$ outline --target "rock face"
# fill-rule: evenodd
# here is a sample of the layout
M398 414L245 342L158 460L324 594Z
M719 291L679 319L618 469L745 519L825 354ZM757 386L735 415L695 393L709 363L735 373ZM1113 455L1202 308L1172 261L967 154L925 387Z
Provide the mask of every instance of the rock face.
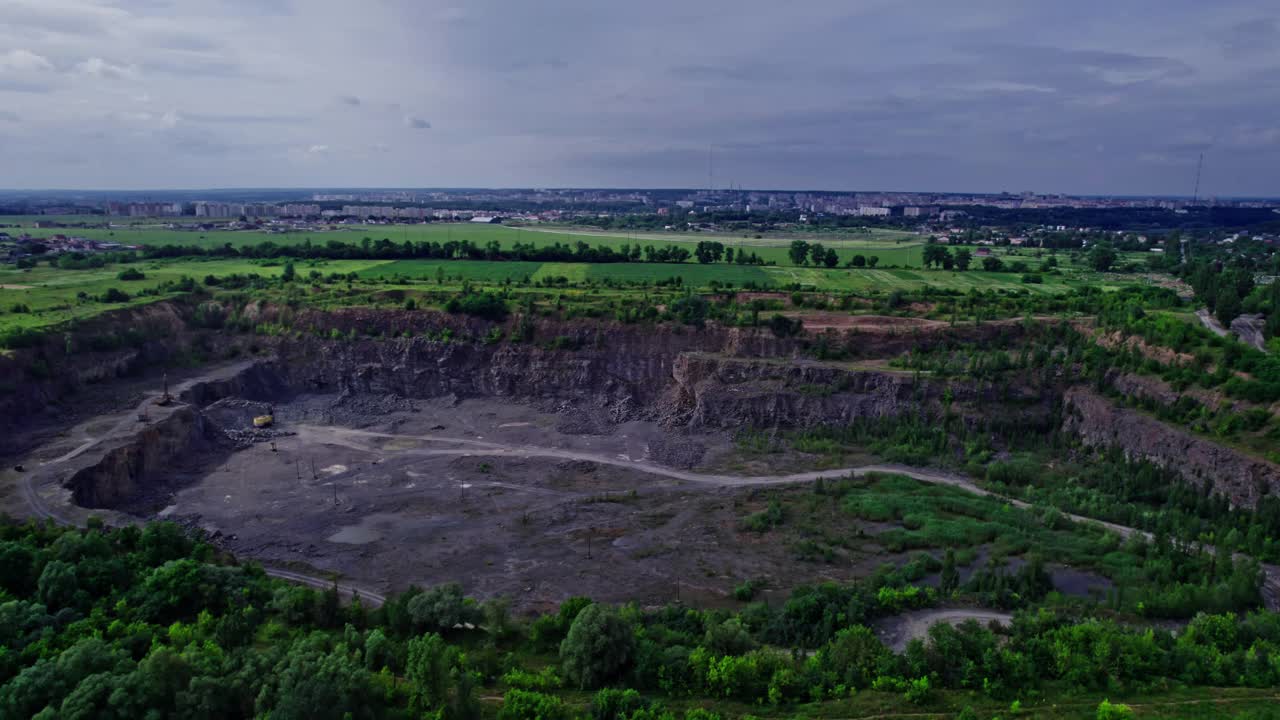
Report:
M1184 480L1200 486L1209 485L1216 491L1225 494L1234 505L1254 507L1264 493L1280 494L1280 466L1246 455L1166 424L1140 412L1120 407L1087 388L1075 387L1067 391L1064 400L1064 429L1078 435L1086 444L1101 447L1119 447L1129 458L1146 460L1179 473Z
M1025 416L1023 420L1047 427L1052 398L1042 398L1026 390L1011 389L1007 397L997 398L994 390L972 381L923 379L902 371L845 368L841 366L806 360L763 360L690 353L676 359L672 382L662 402L661 413L667 424L717 428L840 425L864 419L878 419L910 414L940 416L944 397L949 397L956 412L979 410L990 420L994 406L1002 405L1001 415L1011 412Z
M78 503L90 507L118 506L172 475L174 462L227 441L213 416L201 410L226 397L269 403L312 391L354 398L498 397L517 401L553 401L591 408L591 416L614 421L651 418L672 427L719 428L834 425L910 414L937 418L945 406L975 425L1047 431L1054 426L1060 403L1065 405L1064 427L1094 446L1118 446L1130 454L1176 469L1191 482L1211 484L1240 505L1254 505L1263 491L1280 492L1280 468L1122 408L1083 388L1062 389L1047 381L1041 388L956 379L939 379L880 367L873 361L860 364L821 362L803 357L801 340L777 338L763 329L636 325L599 321L535 320L531 340L514 343L518 319L500 324L442 313L360 309L301 312L253 303L226 311L229 315L291 331L261 335L208 328L208 312L163 303L101 321L86 332L117 337L136 326L146 329L130 348L85 352L53 340L18 357L0 358L0 371L10 362L41 360L50 376L0 392L0 452L6 452L6 427L26 422L26 414L75 398L77 387L165 362L193 351L261 352L264 359L232 377L192 385L179 395L184 404L128 441L95 456L65 481ZM976 342L1022 331L1018 324L933 329L928 333L828 336L858 357L887 357L910 347L959 340Z
M1265 327L1265 317L1260 314L1244 314L1237 317L1231 322L1230 329L1241 341L1261 351L1266 352Z
M191 453L211 449L224 440L221 432L211 425L197 408L184 406L174 409L165 417L141 429L128 440L106 450L96 462L91 462L70 476L64 483L79 506L90 508L113 508L134 499L144 491L153 487L158 479L171 477L176 466Z

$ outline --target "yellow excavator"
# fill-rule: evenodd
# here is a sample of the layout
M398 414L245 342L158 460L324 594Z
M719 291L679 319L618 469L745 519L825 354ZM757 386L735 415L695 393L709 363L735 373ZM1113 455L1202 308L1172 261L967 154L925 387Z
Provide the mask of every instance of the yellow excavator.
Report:
M272 426L274 422L274 407L269 405L267 414L254 417L252 422L255 428L267 428Z

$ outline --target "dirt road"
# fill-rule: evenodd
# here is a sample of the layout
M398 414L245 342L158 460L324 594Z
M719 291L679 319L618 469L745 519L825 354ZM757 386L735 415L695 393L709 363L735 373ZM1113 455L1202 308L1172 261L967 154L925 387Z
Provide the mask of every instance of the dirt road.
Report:
M438 456L442 455L477 456L536 457L588 462L631 469L690 482L726 486L762 486L807 483L821 478L860 477L870 474L894 474L933 484L952 486L980 496L997 497L1019 509L1032 509L1031 505L1023 501L998 495L982 488L965 476L937 471L927 471L900 465L878 464L774 476L746 476L700 473L672 468L646 460L566 449L507 444L490 441L430 434L422 435L404 435L330 426L299 425L297 431L300 439L316 442L336 444L368 452L380 452L376 440L406 440L449 445L454 447L395 449L398 455ZM1263 564L1264 582L1262 591L1265 605L1270 610L1280 609L1280 567ZM1138 534L1148 540L1154 539L1151 532L1069 513L1062 513L1064 517L1076 522L1100 526L1125 538ZM1215 553L1213 546L1205 545L1203 551ZM1235 554L1238 559L1246 556Z
M1204 326L1212 332L1220 337L1226 337L1229 333L1207 309L1198 309L1195 314Z
M821 478L860 476L876 473L901 475L923 482L955 487L977 495L999 497L962 475L889 464L879 464L770 476L746 476L695 472L666 466L647 459L562 448L511 444L480 439L431 434L395 434L332 426L300 425L294 427L300 441L338 445L372 453L383 452L382 443L397 440L396 455L439 456L484 456L551 459L588 462L606 466L620 467L692 483L722 486L764 486L809 483ZM106 420L113 421L106 432L92 433L83 426L77 430L83 441L70 451L45 463L51 465L65 462L108 440L127 434L136 422L137 413L153 406L155 396L151 395L135 410ZM36 516L51 519L62 524L79 524L48 507L33 485L33 476L28 474L19 481L21 495ZM320 588L333 587L333 579L270 567L267 574L289 581ZM1264 564L1265 581L1263 593L1268 609L1280 608L1280 568ZM338 582L339 592L348 598L358 594L368 605L378 606L385 600L382 595L368 588ZM1079 523L1093 523L1125 537L1138 533L1150 540L1152 534L1133 528L1065 513L1065 517ZM1012 506L1027 510L1031 506L1023 501L1001 498ZM233 367L218 369L217 375L234 371ZM175 394L183 389L181 385L174 389Z
M72 430L82 439L82 443L60 456L41 463L42 467L56 465L73 459L103 442L122 437L138 424L138 415L147 415L154 420L172 408L180 407L185 404L176 401L165 409L155 405L162 392L152 391L144 394L144 398L135 409L117 415L107 431L92 432L91 423L86 423ZM34 515L43 519L50 519L61 525L81 526L80 522L68 518L48 507L33 484L34 474L26 473L20 478L19 491ZM220 367L205 374L187 379L170 389L171 395L176 396L197 383L234 376L249 367L254 361L244 361ZM294 583L327 590L335 586L333 579L263 566L267 575ZM358 596L366 606L377 607L385 603L385 596L368 588L337 582L336 586L340 596L350 599Z
M1009 613L976 609L933 609L908 612L886 619L877 625L877 633L883 643L897 653L903 653L911 640L926 637L930 628L935 625L942 623L957 625L969 620L975 620L983 624L994 622L1006 625L1012 622L1013 616Z

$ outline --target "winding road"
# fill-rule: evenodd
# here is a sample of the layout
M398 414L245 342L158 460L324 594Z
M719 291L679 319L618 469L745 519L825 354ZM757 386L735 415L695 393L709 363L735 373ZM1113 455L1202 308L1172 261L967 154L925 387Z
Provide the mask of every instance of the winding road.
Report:
M996 497L1020 509L1032 508L1029 503L999 495L980 487L967 477L950 473L923 470L895 464L875 464L781 475L750 476L695 472L666 466L648 460L568 449L505 443L432 434L414 435L386 433L333 426L303 425L296 426L296 438L306 442L330 443L368 452L383 452L377 443L382 440L410 440L442 447L398 448L393 452L403 456L477 456L539 458L586 462L629 469L692 483L730 487L782 485L813 482L820 478L859 477L871 474L894 474L933 484L955 487L980 496ZM71 520L50 509L32 484L33 478L29 473L20 482L21 493L34 515L65 525L82 525L79 521ZM278 568L264 567L266 574L287 581L323 589L334 587L334 579ZM1280 607L1280 567L1263 564L1264 578L1263 594L1266 606L1274 610ZM386 602L384 595L365 587L337 581L338 593L348 598L358 596L368 605L376 607ZM1150 540L1153 534L1142 530L1069 513L1062 514L1074 522L1095 524L1126 538L1136 533ZM84 443L67 453L43 464L55 465L77 457L103 440L86 435ZM118 421L111 434L117 434L137 412ZM153 396L144 400L137 413L153 405ZM1213 552L1212 546L1204 546L1205 551Z
M385 433L332 426L299 425L297 435L307 441L331 443L369 452L380 452L374 440L410 440L459 446L455 447L396 449L397 455L439 456L443 455L542 458L587 462L630 469L689 482L721 486L758 486L781 485L813 482L820 478L860 477L872 474L890 474L904 476L926 483L950 486L981 496L997 498L1019 509L1032 509L1030 503L994 493L981 487L965 476L937 471L926 471L897 464L876 464L772 476L747 476L692 472L662 465L647 460L567 449L503 443L430 434L414 435ZM1280 567L1262 563L1264 578L1262 593L1265 605L1269 610L1280 610ZM1155 536L1147 531L1070 513L1061 514L1074 522L1099 526L1126 538L1136 534L1150 541ZM1215 553L1213 545L1201 545L1204 552ZM1236 552L1235 559L1248 557Z

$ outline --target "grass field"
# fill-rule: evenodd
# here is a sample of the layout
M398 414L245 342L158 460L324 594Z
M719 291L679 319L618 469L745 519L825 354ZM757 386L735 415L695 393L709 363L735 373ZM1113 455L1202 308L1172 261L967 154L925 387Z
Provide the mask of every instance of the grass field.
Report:
M520 281L527 278L534 282L555 277L564 277L573 282L613 280L617 281L651 283L680 277L685 287L707 287L713 280L739 288L750 282L757 287L780 289L796 283L816 290L866 292L922 289L926 287L966 292L971 289L1012 291L1019 290L1045 294L1059 293L1078 287L1095 286L1111 289L1139 282L1139 278L1104 277L1096 273L1070 271L1060 275L1045 275L1043 284L1024 284L1016 273L956 272L915 269L826 269L785 266L761 266L633 263L602 264L417 260L399 260L369 266L358 272L363 277L394 282L398 276L412 280L434 279L441 270L447 277L482 282Z
M220 276L255 273L265 277L278 277L283 271L282 264L266 265L240 260L185 260L177 261L135 263L128 266L142 271L146 277L138 281L121 281L116 277L124 266L117 265L87 270L65 270L43 266L27 271L4 268L0 273L0 330L16 327L41 327L59 324L66 321L87 318L110 309L148 303L163 298L154 296L138 297L138 291L156 287L167 281L177 281L184 275L199 280L208 275ZM327 274L357 272L380 261L324 261L300 265L298 271L304 275L312 269L317 269ZM114 287L133 296L129 302L108 304L77 301L80 291L95 297ZM15 313L11 310L16 303L30 307L30 313Z
M792 266L787 247L794 238L820 242L838 253L842 264L857 254L879 257L879 266L921 267L923 238L912 233L874 228L868 233L843 233L778 235L760 238L708 233L611 233L579 228L515 227L462 223L442 223L423 225L346 226L338 229L283 233L255 231L207 231L172 229L166 223L154 220L112 218L113 228L35 229L32 222L23 223L22 231L37 237L68 234L97 240L146 245L184 245L212 248L230 244L237 247L270 242L280 245L302 244L307 241L322 245L330 241L357 244L367 237L374 241L386 239L396 243L467 241L483 247L494 241L507 250L517 243L574 245L579 242L616 249L624 245L670 245L691 246L700 241L714 240L736 249L744 249L780 266ZM995 251L999 256L1016 255L1035 267L1039 261L1034 251L1000 248ZM1069 252L1056 254L1063 268L1073 269L1078 265ZM103 222L103 218L60 218L64 222L82 221ZM1129 254L1125 260L1139 259L1142 254ZM11 225L14 219L0 218Z
M790 264L787 247L793 238L750 238L694 233L650 233L634 234L598 233L570 228L526 228L460 223L423 225L349 226L338 229L283 233L255 231L202 231L174 229L154 224L110 228L40 229L24 226L23 231L37 237L67 234L96 240L145 245L184 245L211 248L229 244L238 247L270 241L278 245L294 245L309 241L322 245L330 241L357 244L367 237L374 241L386 239L396 243L467 241L483 246L496 241L506 250L518 242L547 246L555 244L574 245L580 242L617 249L624 245L694 245L699 241L714 240L736 248L746 248L768 262ZM882 233L869 239L850 236L823 238L822 242L847 259L858 253L878 256L882 265L919 266L921 239L908 233Z
M532 282L561 278L572 284L613 282L650 285L679 277L684 288L708 288L713 281L736 288L783 289L794 284L820 291L868 293L918 290L922 289L1027 291L1038 294L1059 293L1090 285L1111 289L1145 281L1142 277L1105 276L1078 270L1045 275L1043 284L1024 284L1015 273L957 272L911 269L820 269L811 267L633 263L602 264L442 260L309 260L296 263L297 274L304 279L311 273L355 273L365 282L386 285L443 281L445 287L458 287L465 281L481 285ZM208 275L254 274L275 278L283 272L283 260L176 259L143 262L85 270L63 270L43 265L27 271L8 266L0 267L0 330L16 327L43 327L92 316L109 309L155 301L157 296L138 297L138 291L189 276L199 281ZM107 304L77 299L80 293L96 297L114 286L133 297L128 303ZM136 267L147 276L142 281L120 281L116 276L124 267ZM31 312L19 313L11 311L16 304L29 306Z
M312 273L356 273L366 283L393 285L441 281L445 287L459 287L464 281L484 285L533 282L562 278L568 283L652 284L679 278L684 288L708 288L714 282L736 288L783 289L795 285L819 291L870 293L925 289L1026 291L1037 294L1059 293L1090 285L1113 289L1128 284L1150 282L1138 276L1104 276L1087 269L1070 252L1056 254L1062 271L1044 275L1041 284L1027 284L1015 273L927 271L919 266L923 242L917 235L895 231L848 232L809 236L840 253L842 263L856 254L879 257L878 268L832 269L791 265L787 245L799 235L751 238L695 233L653 233L611 234L576 228L522 228L462 223L373 226L281 234L252 231L197 231L168 228L167 220L112 218L113 228L75 229L34 229L35 218L4 217L0 224L21 224L23 231L39 237L62 233L124 243L154 245L244 246L272 242L279 245L336 241L353 244L386 238L395 243L469 241L481 247L494 242L507 249L517 243L621 246L693 244L709 238L756 253L774 265L617 263L611 264L420 260L299 261L296 266L301 279ZM123 265L90 270L60 270L43 265L30 271L0 265L0 330L16 327L44 327L87 317L120 306L154 301L158 296L138 296L138 292L187 275L199 281L208 275L252 274L273 278L282 272L283 260L172 259L133 264L147 275L143 281L121 281L116 278ZM81 293L94 298L114 286L133 297L125 304L106 304L82 298ZM994 251L1010 260L1022 259L1034 269L1041 260L1035 251L1001 248ZM105 222L99 217L50 218L66 222ZM16 305L28 306L31 312L12 312Z

